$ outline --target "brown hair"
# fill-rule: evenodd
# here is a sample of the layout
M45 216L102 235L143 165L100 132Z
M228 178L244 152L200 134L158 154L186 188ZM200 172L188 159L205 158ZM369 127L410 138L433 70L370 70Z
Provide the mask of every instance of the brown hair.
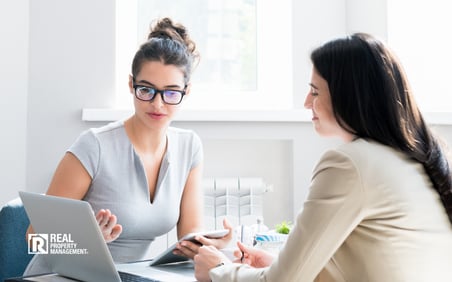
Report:
M155 21L151 24L148 40L140 46L134 57L132 64L132 76L136 77L140 71L143 63L147 61L160 61L167 65L174 65L180 68L184 72L185 83L189 82L194 66L199 62L199 52L197 51L195 42L191 39L185 26L179 23L175 23L169 18L163 18Z

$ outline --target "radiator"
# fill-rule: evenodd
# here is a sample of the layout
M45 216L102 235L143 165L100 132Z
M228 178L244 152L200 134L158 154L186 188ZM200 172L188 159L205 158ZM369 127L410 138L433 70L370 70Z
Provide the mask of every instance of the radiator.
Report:
M246 177L234 177L232 178L207 178L203 179L205 225L207 229L219 229L223 228L222 220L226 217L233 226L244 225L250 225L264 221L263 214L263 194L272 188L265 183L262 178Z
M226 217L234 228L240 225L250 226L254 224L263 222L263 194L268 191L272 191L272 187L266 184L261 178L244 177L233 177L229 178L204 178L202 183L204 192L204 216L205 230L223 229L222 221ZM176 227L166 234L156 238L148 252L148 257L151 258L159 254L177 241L177 230Z

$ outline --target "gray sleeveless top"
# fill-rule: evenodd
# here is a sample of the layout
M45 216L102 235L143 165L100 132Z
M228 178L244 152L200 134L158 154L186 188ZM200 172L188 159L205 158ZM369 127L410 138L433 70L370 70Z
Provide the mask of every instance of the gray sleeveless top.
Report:
M186 180L191 169L195 167L201 162L203 155L201 140L193 131L169 127L167 131L167 149L161 164L153 202L150 202L150 195L145 171L139 156L135 151L125 131L123 121L117 121L102 127L88 130L82 133L72 146L67 150L78 158L92 178L92 182L87 193L83 199L90 203L95 213L101 209L109 209L118 217L118 222L123 228L121 235L114 241L108 244L110 251L115 262L124 262L144 259L155 237L162 235L174 228L179 217L181 199Z

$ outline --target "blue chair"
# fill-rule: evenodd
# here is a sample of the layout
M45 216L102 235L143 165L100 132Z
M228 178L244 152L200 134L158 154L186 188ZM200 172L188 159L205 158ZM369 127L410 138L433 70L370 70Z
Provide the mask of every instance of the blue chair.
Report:
M29 220L20 198L13 199L0 209L0 282L9 277L17 277L22 275L33 255L28 254L28 248L25 236L29 224Z

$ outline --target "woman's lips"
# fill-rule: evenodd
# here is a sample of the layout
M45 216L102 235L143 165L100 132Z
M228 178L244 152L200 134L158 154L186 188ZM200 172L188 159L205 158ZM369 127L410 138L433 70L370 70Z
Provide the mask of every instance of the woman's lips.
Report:
M166 114L160 113L148 113L149 116L153 119L159 120L164 118L165 116L166 118Z

